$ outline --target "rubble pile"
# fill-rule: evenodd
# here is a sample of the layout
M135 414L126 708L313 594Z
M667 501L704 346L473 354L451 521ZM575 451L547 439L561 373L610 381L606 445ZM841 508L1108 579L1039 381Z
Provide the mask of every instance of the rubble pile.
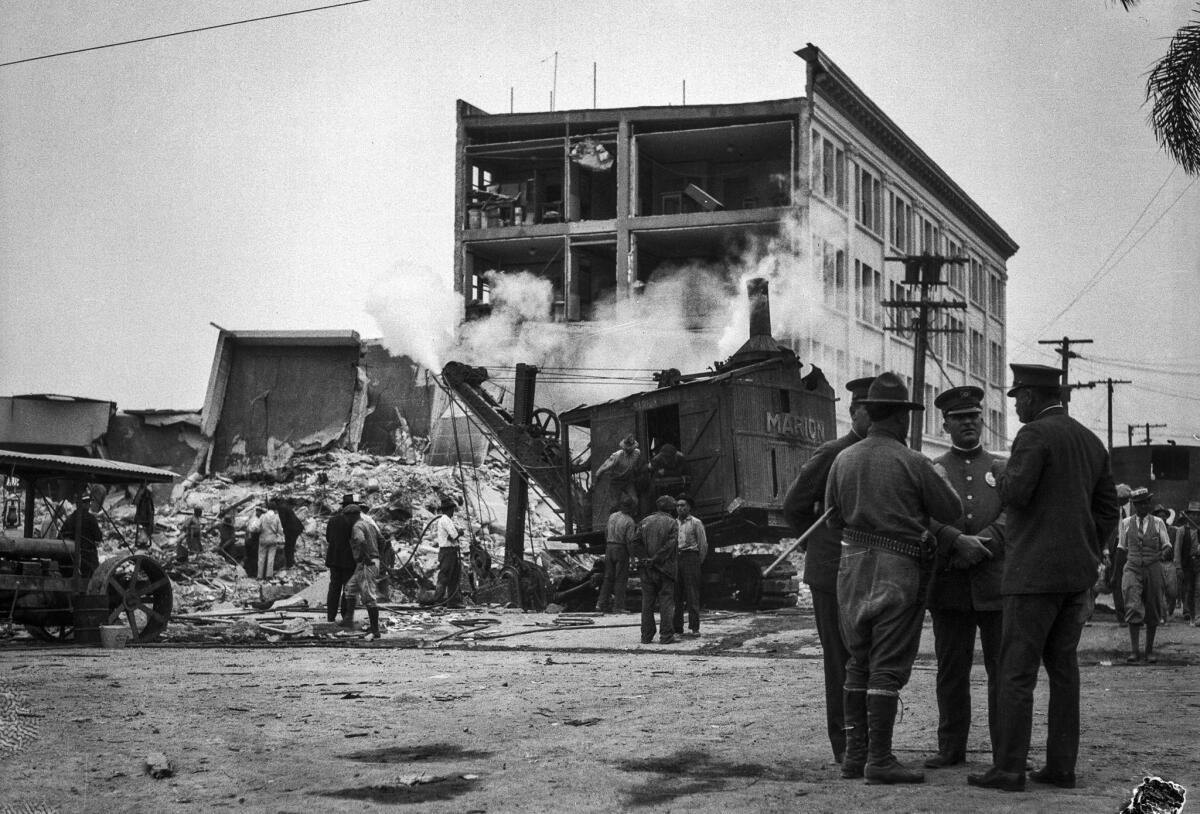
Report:
M354 493L380 526L394 553L394 570L404 569L413 578L393 580L391 603L415 603L419 589L432 587L437 568L437 545L429 531L442 497L450 497L460 506L454 521L491 555L494 570L504 565L504 530L509 472L507 463L495 452L479 466L431 466L407 463L404 458L345 451L324 451L291 457L285 470L192 476L177 485L170 502L156 506L153 537L149 548L134 548L138 539L132 490L118 489L92 496L105 537L100 546L100 559L135 553L147 554L163 565L174 584L174 619L167 638L190 637L197 613L226 619L222 639L252 639L264 635L262 620L242 619L233 625L232 617L277 605L294 609L324 605L327 582L324 531L329 518L340 509L343 495ZM263 580L248 576L240 561L249 522L256 508L271 498L282 500L291 507L305 527L296 544L294 566ZM563 530L556 514L531 494L532 511L526 529L528 544L544 551L546 538ZM204 526L202 551L189 553L183 545L183 525L198 506ZM57 507L48 502L39 506L35 521L39 535L47 532L55 513L60 521L73 508L68 500ZM556 576L591 565L557 555L538 558ZM229 514L235 538L231 556L220 549L222 521ZM429 620L415 618L407 620L390 619L393 630L420 626ZM304 599L292 605L287 600L303 593Z

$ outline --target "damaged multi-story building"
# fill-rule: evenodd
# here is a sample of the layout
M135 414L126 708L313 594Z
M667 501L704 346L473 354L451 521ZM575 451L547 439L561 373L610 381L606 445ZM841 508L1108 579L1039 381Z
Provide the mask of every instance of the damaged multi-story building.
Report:
M889 368L907 374L913 370L914 339L883 304L904 297L904 266L885 258L924 253L969 259L948 267L949 287L941 295L966 301L966 310L946 311L932 336L923 397L931 408L935 392L950 384L975 384L987 392L985 421L992 445L1004 445L1005 317L1006 263L1018 248L1012 238L815 45L797 51L807 67L804 97L745 103L490 114L459 100L456 166L455 289L461 294L467 320L486 312L493 275L526 272L548 278L553 286L552 320L586 324L604 301L634 297L660 268L692 265L719 266L743 246L799 224L801 247L824 313L818 325L782 336L803 360L820 366L835 385ZM937 411L928 408L925 430L931 452L948 445Z

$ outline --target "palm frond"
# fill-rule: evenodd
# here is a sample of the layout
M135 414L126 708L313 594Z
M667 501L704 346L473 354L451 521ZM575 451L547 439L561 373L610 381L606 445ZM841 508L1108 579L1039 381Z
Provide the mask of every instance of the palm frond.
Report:
M1150 124L1158 142L1189 175L1200 175L1200 18L1179 29L1173 37L1167 52L1151 71L1147 81L1147 101L1151 103Z

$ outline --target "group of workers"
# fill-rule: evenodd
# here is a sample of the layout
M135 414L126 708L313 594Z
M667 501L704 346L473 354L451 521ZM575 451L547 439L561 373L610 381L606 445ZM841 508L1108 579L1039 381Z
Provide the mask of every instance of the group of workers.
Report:
M927 608L932 615L937 665L936 693L939 712L937 751L923 763L930 770L964 763L971 716L969 688L975 637L978 630L988 682L988 721L993 766L966 779L972 786L1022 792L1027 781L1074 788L1080 724L1077 646L1090 612L1104 545L1118 531L1119 503L1106 449L1091 432L1067 415L1061 400L1061 370L1041 365L1013 364L1012 398L1021 424L1007 460L982 447L983 390L970 386L947 389L935 399L953 447L933 461L905 445L912 411L923 409L895 372L849 382L851 432L820 447L802 468L783 502L785 515L800 534L808 531L804 577L812 592L818 636L823 649L828 736L842 776L879 784L924 782L924 773L900 763L891 748L900 692L910 677ZM1050 678L1045 766L1028 772L1034 692L1041 666Z
M628 577L632 560L637 562L641 587L641 642L650 645L657 631L661 644L673 644L676 635L684 635L684 610L687 609L688 632L695 637L700 631L701 566L707 554L707 538L704 524L692 512L695 504L689 495L681 494L675 498L662 494L656 499L655 511L639 522L635 520L636 498L623 494L616 510L611 513L606 528L606 551L604 561L604 575L596 607L601 614L624 610ZM655 622L655 610L659 612L659 626Z
M596 481L599 486L607 474L609 503L613 508L606 524L604 574L596 607L601 614L624 610L629 572L636 567L641 583L641 643L651 644L657 631L661 644L669 644L684 633L684 611L686 607L689 634L699 636L700 620L701 565L707 554L707 540L704 525L693 513L694 501L684 490L688 485L686 460L675 445L664 442L649 461L644 458L635 435L624 436L619 448L596 469ZM661 624L656 625L653 614L658 611ZM655 494L653 506L646 505Z

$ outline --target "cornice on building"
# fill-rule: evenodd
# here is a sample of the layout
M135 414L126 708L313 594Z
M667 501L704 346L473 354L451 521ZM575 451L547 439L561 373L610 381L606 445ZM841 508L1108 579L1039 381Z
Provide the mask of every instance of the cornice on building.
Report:
M808 68L807 92L815 106L818 95L839 113L847 117L894 161L911 173L948 204L950 209L1006 260L1018 251L1019 245L935 162L910 138L825 54L816 46L810 43L795 53L806 61Z

